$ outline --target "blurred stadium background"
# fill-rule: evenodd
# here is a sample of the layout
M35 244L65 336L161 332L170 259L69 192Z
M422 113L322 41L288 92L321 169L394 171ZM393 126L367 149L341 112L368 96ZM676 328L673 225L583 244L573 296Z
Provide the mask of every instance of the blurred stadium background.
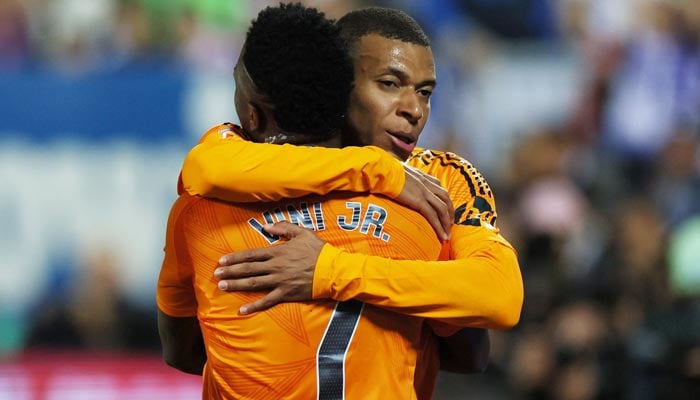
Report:
M521 321L516 330L492 333L491 363L485 374L472 376L441 374L436 399L688 399L700 397L700 130L700 5L697 0L467 0L308 1L336 19L349 10L370 4L402 8L421 23L432 39L439 79L431 118L420 145L457 152L477 165L494 188L499 206L499 226L519 251L527 295ZM161 261L165 224L182 158L206 128L222 121L235 121L231 72L250 19L271 1L205 0L0 0L0 399L198 398L199 379L171 370L160 361L155 319L154 287Z

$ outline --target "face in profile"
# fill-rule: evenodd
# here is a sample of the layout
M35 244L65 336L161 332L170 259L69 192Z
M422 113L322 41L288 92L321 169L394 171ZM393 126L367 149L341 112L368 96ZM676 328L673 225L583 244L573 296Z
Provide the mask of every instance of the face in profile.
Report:
M354 52L355 86L351 94L347 116L349 132L355 136L360 145L373 145L383 148L402 160L406 159L415 147L419 136L427 121L430 111L430 98L436 83L435 67L431 48L387 38L372 33L361 38Z

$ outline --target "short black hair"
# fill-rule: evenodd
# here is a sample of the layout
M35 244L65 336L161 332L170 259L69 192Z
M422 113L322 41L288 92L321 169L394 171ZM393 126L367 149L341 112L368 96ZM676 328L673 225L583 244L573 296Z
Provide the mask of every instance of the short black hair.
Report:
M341 30L341 35L352 52L360 39L364 36L372 34L376 34L389 39L394 39L409 43L426 47L430 47L430 41L428 37L417 21L403 11L395 9L382 7L370 7L351 11L338 20L337 24Z
M321 140L339 132L342 125L342 117L346 111L354 77L352 62L334 20L328 20L320 10L296 4L281 4L277 7L268 7L260 12L247 32L243 62L254 83L270 100L273 106L272 114L278 126L287 132L311 135Z

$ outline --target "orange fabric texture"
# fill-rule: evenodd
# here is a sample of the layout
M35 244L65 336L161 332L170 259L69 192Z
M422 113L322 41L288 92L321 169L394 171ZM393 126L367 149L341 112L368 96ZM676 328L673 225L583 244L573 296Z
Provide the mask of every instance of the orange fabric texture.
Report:
M310 194L326 194L332 191L353 191L359 185L373 188L373 192L395 198L403 188L405 177L402 165L385 151L373 146L361 147L330 148L254 143L246 140L241 129L233 124L222 124L209 129L187 156L183 165L181 182L180 186L190 194L237 202L276 201L286 198L295 198ZM304 186L298 186L299 182L303 182L310 176L314 176L313 191ZM318 171L325 171L320 175L313 175Z
M444 246L440 259L450 262L405 261L391 260L348 252L329 244L325 246L318 260L314 274L313 293L315 299L330 298L340 300L354 298L410 315L430 318L437 334L448 335L465 326L499 329L512 327L519 319L523 301L523 285L516 252L507 240L501 236L496 226L497 213L495 198L485 179L470 162L452 153L421 149L416 149L406 163L437 178L448 191L456 211L456 223L452 229L450 242ZM188 183L188 177L199 174L196 195L225 199L234 195L242 202L289 195L324 194L334 189L330 182L341 175L345 190L386 194L386 185L372 186L373 178L354 179L353 172L345 173L346 163L339 163L333 149L285 146L296 150L292 156L280 146L250 143L243 140L220 142L204 136L208 145L190 153L183 169L186 187L193 188ZM276 161L270 164L256 164L256 173L267 177L262 185L246 175L226 175L217 173L223 164L236 162L230 154L241 154L254 150ZM277 172L281 163L304 162L304 176L291 179ZM367 174L387 175L383 168L394 168L389 164L373 165ZM348 160L358 164L350 170L356 171L365 160ZM390 192L399 194L402 188L391 188ZM195 164L198 170L187 172ZM240 165L235 169L243 170L246 166Z
M380 398L411 399L432 389L432 383L415 377L417 359L427 357L419 351L430 341L423 318L400 315L389 310L354 301L344 303L335 311L336 301L329 299L303 303L280 304L266 311L246 316L238 315L239 307L261 297L262 293L226 293L217 288L213 273L221 256L232 251L278 244L275 237L267 237L257 229L264 223L285 219L316 230L321 238L337 247L351 251L398 259L436 260L440 252L441 245L429 224L419 215L380 196L362 195L344 197L340 194L291 200L282 203L230 204L183 194L175 202L168 222L164 260L157 288L157 304L163 312L174 317L197 316L205 339L208 359L204 373L204 397L215 399L251 398L258 399L316 399L317 385L339 385L328 376L343 373L345 399L365 399ZM321 357L344 357L344 368L339 371L327 368ZM346 284L360 288L367 283L360 280ZM360 316L355 328L351 320Z
M461 326L501 329L512 327L519 320L523 299L522 279L515 251L495 226L497 215L494 196L487 182L471 163L452 153L416 149L406 163L437 178L448 191L456 212L450 243L443 251L441 258L452 261L433 262L388 260L361 254L354 254L325 246L318 260L314 276L314 298L332 298L338 300L354 298L406 314L429 318L437 334L445 336L455 333ZM372 283L359 288L346 284L359 279ZM391 281L387 282L386 272L390 267L392 272Z

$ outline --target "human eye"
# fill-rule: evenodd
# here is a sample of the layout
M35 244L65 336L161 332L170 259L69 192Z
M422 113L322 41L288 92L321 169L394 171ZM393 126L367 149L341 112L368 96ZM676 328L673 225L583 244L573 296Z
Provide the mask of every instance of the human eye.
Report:
M393 80L387 79L379 79L378 81L380 85L386 88L397 88L399 87L398 83Z
M429 99L432 96L433 90L429 88L423 88L416 91L421 96Z

